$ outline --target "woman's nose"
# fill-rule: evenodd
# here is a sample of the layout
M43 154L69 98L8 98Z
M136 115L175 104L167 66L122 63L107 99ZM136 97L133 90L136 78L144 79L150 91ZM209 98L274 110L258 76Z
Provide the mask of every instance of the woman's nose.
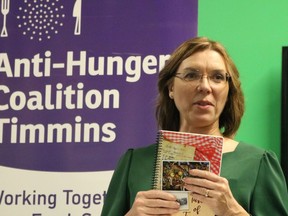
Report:
M211 86L209 81L209 77L208 76L204 76L204 74L199 81L197 89L199 92L210 93L212 91Z

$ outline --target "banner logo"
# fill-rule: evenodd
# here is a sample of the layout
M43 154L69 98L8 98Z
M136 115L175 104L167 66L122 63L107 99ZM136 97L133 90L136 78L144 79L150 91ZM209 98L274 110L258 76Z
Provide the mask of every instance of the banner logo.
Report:
M71 16L75 19L74 28L74 35L81 35L81 27L82 15L81 11L82 5L82 0L75 0L73 10L70 14L65 14L64 5L58 0L36 0L32 1L24 0L24 4L19 6L17 13L18 27L21 31L22 35L26 36L31 40L35 40L39 42L51 39L53 36L58 34L61 29L64 25L67 16ZM9 26L7 26L7 20L10 10L10 0L1 0L1 13L3 17L2 28L0 36L3 37L8 37L8 32Z

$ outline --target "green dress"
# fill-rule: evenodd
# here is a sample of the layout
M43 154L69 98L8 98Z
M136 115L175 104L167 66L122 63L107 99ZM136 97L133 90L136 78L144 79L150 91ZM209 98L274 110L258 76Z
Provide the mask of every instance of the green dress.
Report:
M221 176L226 178L229 182L230 188L235 198L242 207L250 214L256 216L288 216L288 197L287 188L284 176L276 156L273 152L263 150L259 148L240 142L234 152L224 153L222 159ZM156 145L154 144L147 147L136 149L129 149L121 158L111 180L102 211L102 216L121 216L126 214L131 207L138 191L143 191L151 189L154 169L153 169L155 161L154 157L156 150Z

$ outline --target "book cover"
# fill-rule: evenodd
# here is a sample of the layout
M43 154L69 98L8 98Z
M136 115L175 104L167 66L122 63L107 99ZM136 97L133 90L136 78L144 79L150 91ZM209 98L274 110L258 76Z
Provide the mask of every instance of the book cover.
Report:
M195 168L208 170L218 175L220 174L222 157L223 139L224 137L191 133L176 132L174 131L161 130L158 132L156 157L155 166L155 172L153 182L154 189L165 190L175 194L181 206L179 212L172 216L192 216L196 215L201 216L214 216L213 211L203 203L193 198L189 192L184 190L180 179L189 176L189 169Z

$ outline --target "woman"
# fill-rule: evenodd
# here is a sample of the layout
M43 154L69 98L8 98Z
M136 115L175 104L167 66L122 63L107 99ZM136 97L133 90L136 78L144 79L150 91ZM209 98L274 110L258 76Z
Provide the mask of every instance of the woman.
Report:
M198 37L184 42L176 49L159 75L158 87L159 93L156 113L160 129L223 136L224 140L221 173L220 177L207 171L193 169L190 174L198 178L185 178L185 188L193 193L193 197L209 206L217 216L244 215L288 215L288 197L285 179L278 161L274 153L233 140L234 136L238 129L244 112L244 100L239 78L238 70L222 45L203 37ZM180 209L175 197L169 193L157 190L152 190L153 168L156 144L144 148L134 149L129 149L119 162L111 181L103 208L102 216L124 215L128 216L139 215L169 215L177 212Z

